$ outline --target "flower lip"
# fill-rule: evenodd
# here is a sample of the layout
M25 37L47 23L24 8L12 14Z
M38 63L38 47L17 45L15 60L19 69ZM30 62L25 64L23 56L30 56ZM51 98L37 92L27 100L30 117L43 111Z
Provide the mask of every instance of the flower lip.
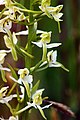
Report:
M24 75L29 75L29 70L26 68L22 69L21 68L18 72L18 73L22 79L26 76Z
M43 93L44 89L39 89L41 90L38 90L34 93L32 97L33 101L34 104L37 105L41 105L42 104L42 100L43 102L41 95L42 97L42 91Z

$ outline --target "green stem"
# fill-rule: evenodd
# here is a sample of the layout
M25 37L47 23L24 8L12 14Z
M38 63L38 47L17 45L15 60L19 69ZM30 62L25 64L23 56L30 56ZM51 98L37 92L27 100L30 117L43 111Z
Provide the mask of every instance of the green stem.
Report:
M27 44L25 48L29 54L32 54L32 48L31 41L35 40L36 38L36 31L34 27L34 22L33 13L29 13L29 22L32 23L33 21L33 24L29 25L28 28L28 40ZM29 70L31 66L31 58L27 56L26 58L25 56L25 65ZM32 0L30 0L30 10L33 10L34 9L32 5L31 7L31 4Z
M12 87L8 93L7 96L9 96L12 92L16 86L17 84L18 83L14 83Z
M32 107L33 106L27 106L23 108L15 113L17 115L23 112ZM25 120L24 118L23 120Z
M5 103L10 110L11 114L14 115L14 114L13 110L11 106L8 102L5 102Z
M30 69L31 73L35 71L37 69L38 69L42 62L42 60L38 62L35 66Z
M26 8L22 5L16 2L17 3L13 3L12 5L16 5L20 7L22 7L18 9L21 10L23 12L27 12L31 13L38 14L42 13L42 11L35 11L30 9L30 10Z
M46 61L47 57L46 59L47 50L46 43L44 43L43 46L43 53L42 60L43 62Z
M29 14L29 20L28 33L28 38L27 43L25 48L25 52L26 50L28 54L29 53L31 56L32 54L32 46L31 41L34 41L36 38L36 29L35 31L34 25L35 21L34 23L33 12L32 14L31 12L27 14ZM25 93L24 104L23 105L23 109L17 112L17 114L22 113L22 111L24 111L22 115L23 115L22 118L22 120L28 120L29 118L29 110L27 110L28 108L27 107L24 108L25 105L26 107L26 104L29 100L29 98L26 94L26 91ZM32 60L29 56L25 56L25 67L29 69L29 71L31 66ZM34 9L32 5L31 6L32 0L28 1L31 2L29 4L30 6L29 7L30 11L33 11ZM30 23L32 23L33 21L33 24ZM30 109L30 106L28 106L29 107Z

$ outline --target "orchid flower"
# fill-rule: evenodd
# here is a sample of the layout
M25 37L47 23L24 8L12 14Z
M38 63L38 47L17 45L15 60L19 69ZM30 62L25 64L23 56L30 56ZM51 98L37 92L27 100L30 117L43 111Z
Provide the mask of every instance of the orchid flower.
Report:
M40 35L41 39L42 40L35 42L31 42L41 48L42 46L43 48L43 44L46 44L47 49L48 48L58 47L58 46L62 44L60 43L55 43L47 44L50 43L51 39L51 31L49 32L44 32Z
M53 51L48 52L47 56L49 65L49 67L61 67L61 64L57 62L57 51L55 50L56 51L51 50Z
M35 42L31 42L41 48L42 46L43 48L43 53L42 60L45 61L46 61L47 48L59 47L58 46L62 44L60 43L55 43L47 44L50 43L51 39L51 32L45 32L40 35L41 39L42 40Z
M58 62L57 61L57 51L55 50L56 51L51 50L53 51L48 52L47 56L48 60L49 67L60 67L64 69L64 70L68 72L70 71L66 68L65 67L65 66Z
M6 29L11 29L12 25L12 20L11 22L8 16L0 20L0 32L6 33L5 29L8 28Z
M46 119L46 118L44 114L43 109L48 108L53 104L50 104L43 107L41 107L43 101L42 94L44 90L45 89L40 89L38 90L33 94L31 98L32 100L32 102L27 102L28 105L17 112L16 114L19 114L24 111L32 107L34 107L34 108L39 110L43 118Z
M43 62L40 66L41 67L47 64L48 66L46 67L60 67L67 71L70 71L68 69L64 67L61 63L57 62L57 50L53 51L54 50L50 51L47 53L47 60Z
M18 73L20 76L19 80L24 81L26 84L26 81L29 85L30 83L30 88L32 88L33 76L31 75L29 75L29 70L26 68L22 69L21 68L18 72Z
M16 97L16 95L11 95L6 97L7 89L8 91L9 86L5 87L2 87L0 90L0 103L2 103L3 105L3 103L7 104L8 102L12 100L12 98Z
M20 11L18 7L14 6L10 6L12 7L9 7L7 11L4 12L4 14L8 16L10 20L14 21L18 22L16 21L21 21L26 19L26 17L25 17L23 12Z
M10 20L17 21L21 21L26 19L26 17L25 17L23 12L20 11L20 8L12 4L14 3L10 0L5 0L5 3L3 0L2 5L4 2L5 6L5 8L8 10L5 10L3 14L8 16Z
M44 12L45 12L45 13L48 17L52 19L53 17L54 19L54 20L58 22L63 20L59 19L62 17L63 13L59 13L63 7L63 5L59 5L55 7L49 6L45 7L39 6L40 9Z
M41 89L39 90L38 90L33 94L32 99L33 102L32 103L28 102L27 101L28 105L29 105L33 107L34 107L34 108L39 110L44 119L46 119L46 118L42 109L40 105L42 104L43 99L42 98L42 94L44 90L45 89Z
M20 85L22 96L22 100L24 97L24 87L25 87L28 97L32 96L31 95L31 91L32 87L33 76L31 75L29 75L29 70L26 68L22 69L21 68L18 72L18 73L20 76L18 80L17 80L11 76L10 77L13 81L19 83L17 84L21 84ZM23 87L23 85L24 85L24 86Z
M60 23L58 22L63 21L61 18L63 14L64 13L60 13L61 9L62 11L63 5L59 5L55 7L53 7L47 4L45 5L42 4L42 5L38 7L44 12L43 14L48 16L49 18L53 19L53 17L55 21L59 23L58 24L59 32L61 32L60 25Z

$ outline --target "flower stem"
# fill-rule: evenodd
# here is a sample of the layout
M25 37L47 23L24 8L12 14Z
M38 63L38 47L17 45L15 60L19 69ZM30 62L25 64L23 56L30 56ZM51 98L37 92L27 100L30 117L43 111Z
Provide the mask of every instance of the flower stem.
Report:
M29 23L33 23L32 22L34 23L30 25L28 27L28 41L25 48L29 54L32 54L32 48L31 41L35 40L36 38L36 32L34 24L36 22L34 22L33 13L29 13ZM25 65L29 70L31 66L31 58L27 56L25 59ZM33 6L31 4L32 0L30 0L30 10L34 10Z
M30 12L30 13L27 14L29 15L29 25L28 25L28 40L27 40L27 43L25 48L25 51L27 51L27 53L29 53L30 55L32 55L32 44L31 44L31 41L35 40L36 39L36 30L35 30L35 27L34 24L35 24L34 17L33 17L33 13ZM28 120L29 119L29 111L27 107L29 107L30 108L30 106L26 106L28 101L29 101L29 97L27 96L25 91L24 104L23 104L23 108L22 108L23 109L17 112L18 115L18 114L23 112L23 114L22 114L23 116L22 116L22 120ZM25 67L28 68L30 71L31 63L32 63L32 60L31 57L27 56L25 57ZM31 3L32 3L32 0L29 0L29 8L30 10L33 11L34 9ZM32 22L33 24L31 24ZM25 107L26 106L26 107ZM24 111L24 112L23 111Z

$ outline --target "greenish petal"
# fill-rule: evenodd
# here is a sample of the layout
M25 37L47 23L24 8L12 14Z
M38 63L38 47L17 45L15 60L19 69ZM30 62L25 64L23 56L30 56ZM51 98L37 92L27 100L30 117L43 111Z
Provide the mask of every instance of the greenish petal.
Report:
M4 37L4 41L7 48L11 49L13 45L12 44L11 40L10 39L6 34Z
M25 82L24 80L22 81L25 87L28 97L29 99L31 95L31 94L29 85L27 81Z
M43 118L46 120L48 118L46 118L42 109L38 104L37 107L39 110Z
M68 72L70 71L62 64L58 62L55 63L62 65L61 66L61 68Z

